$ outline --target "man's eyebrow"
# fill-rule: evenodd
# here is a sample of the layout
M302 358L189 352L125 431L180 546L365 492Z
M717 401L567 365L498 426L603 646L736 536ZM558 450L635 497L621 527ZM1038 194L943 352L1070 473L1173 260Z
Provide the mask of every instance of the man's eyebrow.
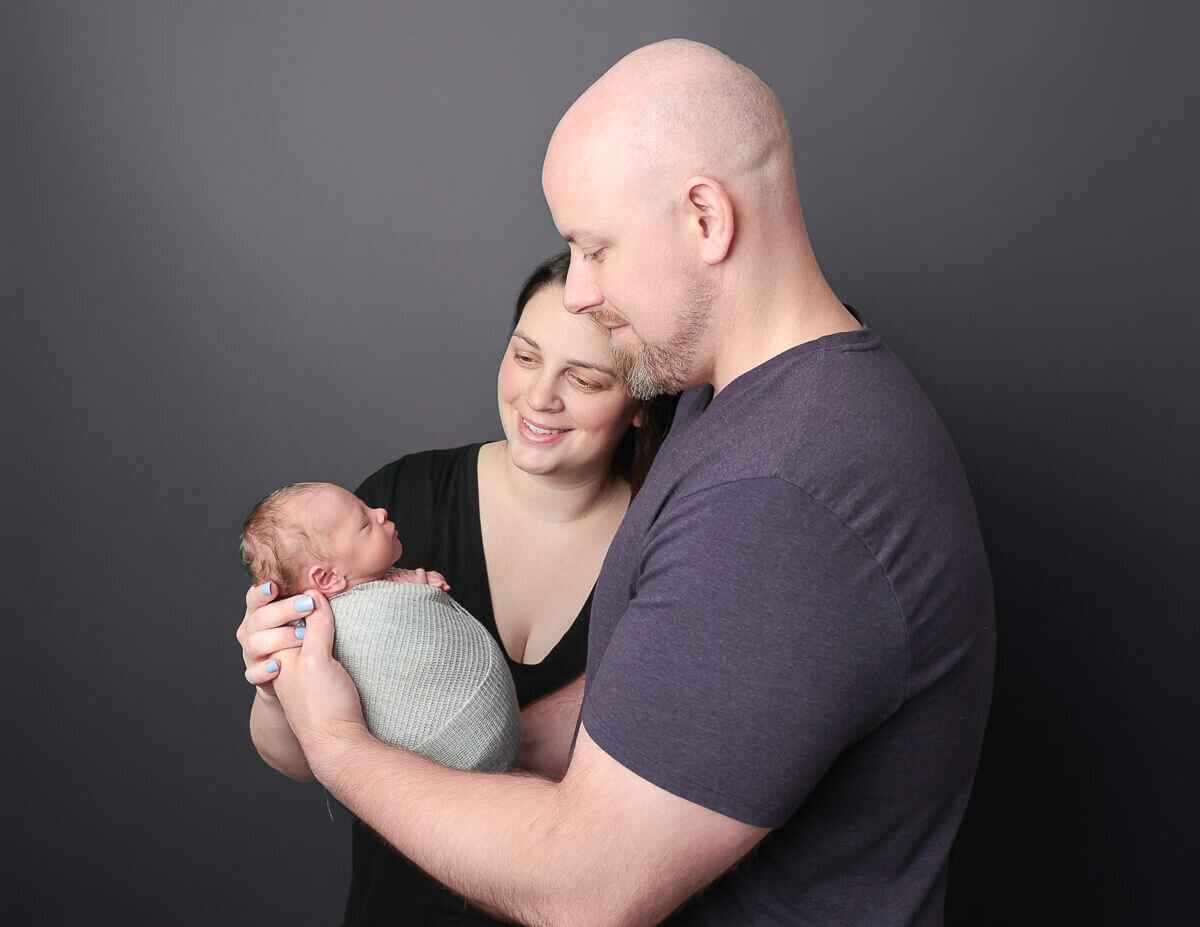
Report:
M601 243L601 238L596 234L585 231L569 230L562 235L563 240L568 244L574 244L583 247L588 244L596 244Z

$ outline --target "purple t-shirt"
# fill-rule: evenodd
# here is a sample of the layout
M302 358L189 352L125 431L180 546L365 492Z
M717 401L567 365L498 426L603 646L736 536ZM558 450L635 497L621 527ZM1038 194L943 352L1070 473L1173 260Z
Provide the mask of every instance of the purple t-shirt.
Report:
M990 697L994 651L991 582L972 500L955 449L933 409L903 365L866 329L799 345L741 376L714 398L708 386L683 395L672 431L611 546L594 598L582 722L598 746L630 770L672 793L736 819L774 830L749 857L680 912L678 923L749 924L924 925L941 923L947 858L974 776Z

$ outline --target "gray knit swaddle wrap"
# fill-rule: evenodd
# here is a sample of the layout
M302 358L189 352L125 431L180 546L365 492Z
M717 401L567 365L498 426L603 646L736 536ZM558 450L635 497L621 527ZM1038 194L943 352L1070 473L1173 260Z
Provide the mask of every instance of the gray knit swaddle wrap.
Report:
M426 756L442 764L466 770L501 771L517 766L520 749L519 710L511 675L497 643L471 615L442 590L428 585L375 581L362 584L330 599L335 622L334 657L344 666L359 691L367 727L379 739Z

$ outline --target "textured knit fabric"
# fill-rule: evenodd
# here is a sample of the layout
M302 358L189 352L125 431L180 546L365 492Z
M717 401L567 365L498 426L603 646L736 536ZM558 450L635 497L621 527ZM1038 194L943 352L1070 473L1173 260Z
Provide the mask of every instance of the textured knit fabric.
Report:
M387 464L365 480L356 492L369 506L386 508L400 531L405 546L398 566L408 568L427 567L443 573L452 587L451 594L494 638L498 640L480 528L477 471L479 443L467 446L416 453ZM501 923L458 898L385 843L364 824L353 821L351 876L344 916L344 927L396 927L400 925L497 925ZM590 596L572 625L546 657L537 664L520 664L506 657L522 707L578 678L585 666Z
M707 386L683 395L670 435L613 541L595 593L582 723L601 749L635 774L698 805L772 831L750 855L680 912L674 922L691 925L854 925L858 927L932 927L941 923L947 860L976 769L990 697L995 642L990 576L969 490L957 455L936 414L907 371L870 331L854 331L799 345L739 377L715 396Z
M467 611L441 590L429 585L380 581L361 584L330 599L335 621L334 655L345 668L358 688L368 729L381 740L424 755L444 765L466 770L501 771L517 766L520 749L520 716L512 681L499 646Z
M441 572L451 586L451 595L499 642L480 524L478 477L479 443L465 446L414 453L386 465L364 480L355 493L371 507L386 507L405 545L397 566L410 569L421 567ZM589 594L570 627L541 662L528 664L506 657L516 688L521 707L571 682L583 673L587 650L588 623L591 601Z

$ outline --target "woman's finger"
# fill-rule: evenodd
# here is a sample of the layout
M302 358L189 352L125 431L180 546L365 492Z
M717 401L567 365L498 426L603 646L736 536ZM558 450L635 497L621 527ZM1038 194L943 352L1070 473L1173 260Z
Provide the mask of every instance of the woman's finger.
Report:
M306 595L299 595L276 601L270 601L253 609L248 609L243 621L246 636L267 629L276 628L304 618L313 610L313 597Z
M243 645L243 658L247 667L266 661L268 657L279 652L300 647L307 631L304 627L286 626L266 629L249 635Z
M248 589L245 597L247 610L247 615L274 600L278 592L278 585L273 582L267 582L262 584L253 586Z
M273 581L250 587L245 595L246 608L242 621L239 625L235 635L240 645L245 648L247 637L256 629L257 624L252 622L252 616L261 608L272 601L278 592L278 586Z
M268 659L249 665L244 674L247 681L253 685L262 686L272 683L278 675L280 668L280 660L278 656L273 656Z

